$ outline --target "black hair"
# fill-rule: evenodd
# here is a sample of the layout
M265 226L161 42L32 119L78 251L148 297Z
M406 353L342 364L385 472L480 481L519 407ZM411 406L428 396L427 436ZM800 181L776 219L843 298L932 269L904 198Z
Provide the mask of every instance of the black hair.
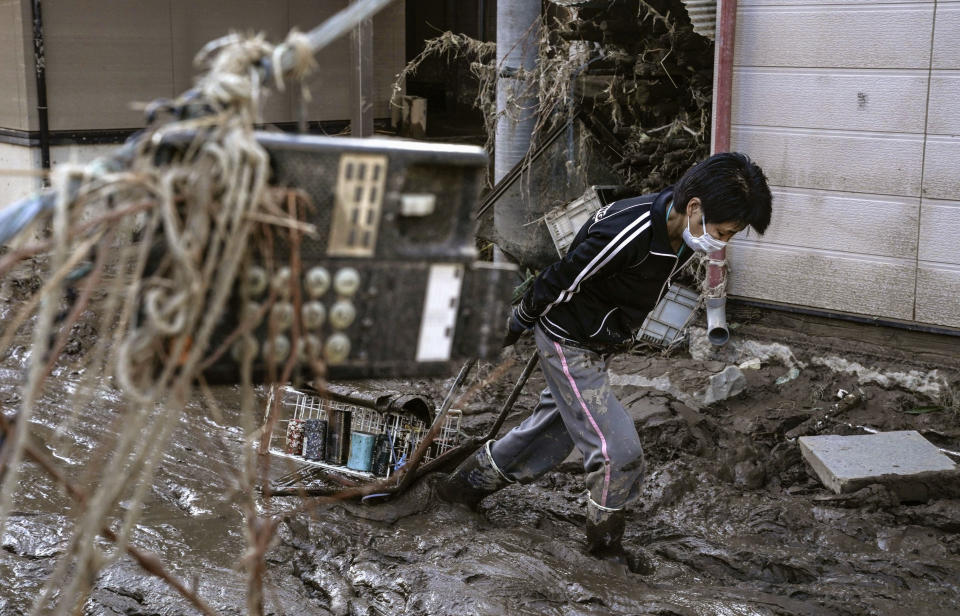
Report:
M686 206L693 197L700 198L704 218L714 224L730 222L742 223L750 226L762 235L769 225L771 214L771 196L766 177L761 168L746 155L738 152L727 152L713 155L689 169L675 185L674 207L682 213L686 213Z

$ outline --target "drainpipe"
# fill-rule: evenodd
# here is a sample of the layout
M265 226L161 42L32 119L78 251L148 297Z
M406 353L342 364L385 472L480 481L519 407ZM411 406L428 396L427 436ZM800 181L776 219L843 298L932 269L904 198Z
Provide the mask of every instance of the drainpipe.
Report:
M45 47L41 6L40 0L32 0L31 8L32 13L34 62L35 69L37 96L37 104L42 170L50 171L50 147L47 99L45 72ZM45 174L42 181L45 187L50 185L49 174Z
M494 152L494 184L499 183L528 152L536 119L537 94L535 85L521 78L520 71L526 71L528 76L536 67L538 48L538 27L540 20L541 0L502 0L497 2L496 35L497 63L496 103L498 116L496 126ZM530 230L526 227L528 211L521 204L502 201L494 205L494 232L512 252L530 242Z
M729 151L731 138L731 108L734 48L737 4L736 0L718 0L717 13L717 26L715 46L715 62L713 107L712 154ZM730 336L725 313L726 295L726 250L722 249L708 254L706 299L707 331L708 339L713 345L722 346L728 341Z

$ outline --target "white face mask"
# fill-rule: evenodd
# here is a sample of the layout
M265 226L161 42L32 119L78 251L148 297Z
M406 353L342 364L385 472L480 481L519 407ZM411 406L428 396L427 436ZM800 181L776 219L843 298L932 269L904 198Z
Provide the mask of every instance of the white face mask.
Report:
M706 221L702 216L703 234L697 237L693 236L690 230L690 219L688 215L687 222L687 226L682 235L684 241L692 250L707 253L713 252L725 248L728 243L717 239L710 235L706 229Z

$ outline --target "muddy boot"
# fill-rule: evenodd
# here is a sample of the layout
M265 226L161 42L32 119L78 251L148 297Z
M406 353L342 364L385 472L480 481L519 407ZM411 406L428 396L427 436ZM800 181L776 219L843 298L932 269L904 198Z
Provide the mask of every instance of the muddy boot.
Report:
M622 539L625 528L625 513L624 509L614 510L601 509L590 500L587 509L586 535L588 552L596 558L625 566L632 572L645 575L653 572L653 564L645 555L626 550L622 547Z
M448 502L463 504L473 510L477 510L482 499L510 483L495 467L490 455L488 442L469 457L454 471L438 484L437 493L440 498Z
M602 509L589 500L587 510L586 534L588 553L603 559L610 555L623 554L622 539L625 528L625 513L624 509L612 510Z

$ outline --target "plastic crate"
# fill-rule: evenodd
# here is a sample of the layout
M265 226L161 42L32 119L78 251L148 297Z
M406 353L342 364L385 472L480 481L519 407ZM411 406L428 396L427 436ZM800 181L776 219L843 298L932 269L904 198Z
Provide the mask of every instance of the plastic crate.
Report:
M653 343L660 346L668 347L680 340L684 330L694 317L699 305L699 293L680 285L671 285L664 296L657 305L648 315L636 336L638 340Z
M618 186L603 186L595 185L589 187L581 196L567 204L556 207L545 214L544 219L559 256L564 257L580 228L590 219L593 214L603 206L607 204L604 198L604 192L618 190Z

